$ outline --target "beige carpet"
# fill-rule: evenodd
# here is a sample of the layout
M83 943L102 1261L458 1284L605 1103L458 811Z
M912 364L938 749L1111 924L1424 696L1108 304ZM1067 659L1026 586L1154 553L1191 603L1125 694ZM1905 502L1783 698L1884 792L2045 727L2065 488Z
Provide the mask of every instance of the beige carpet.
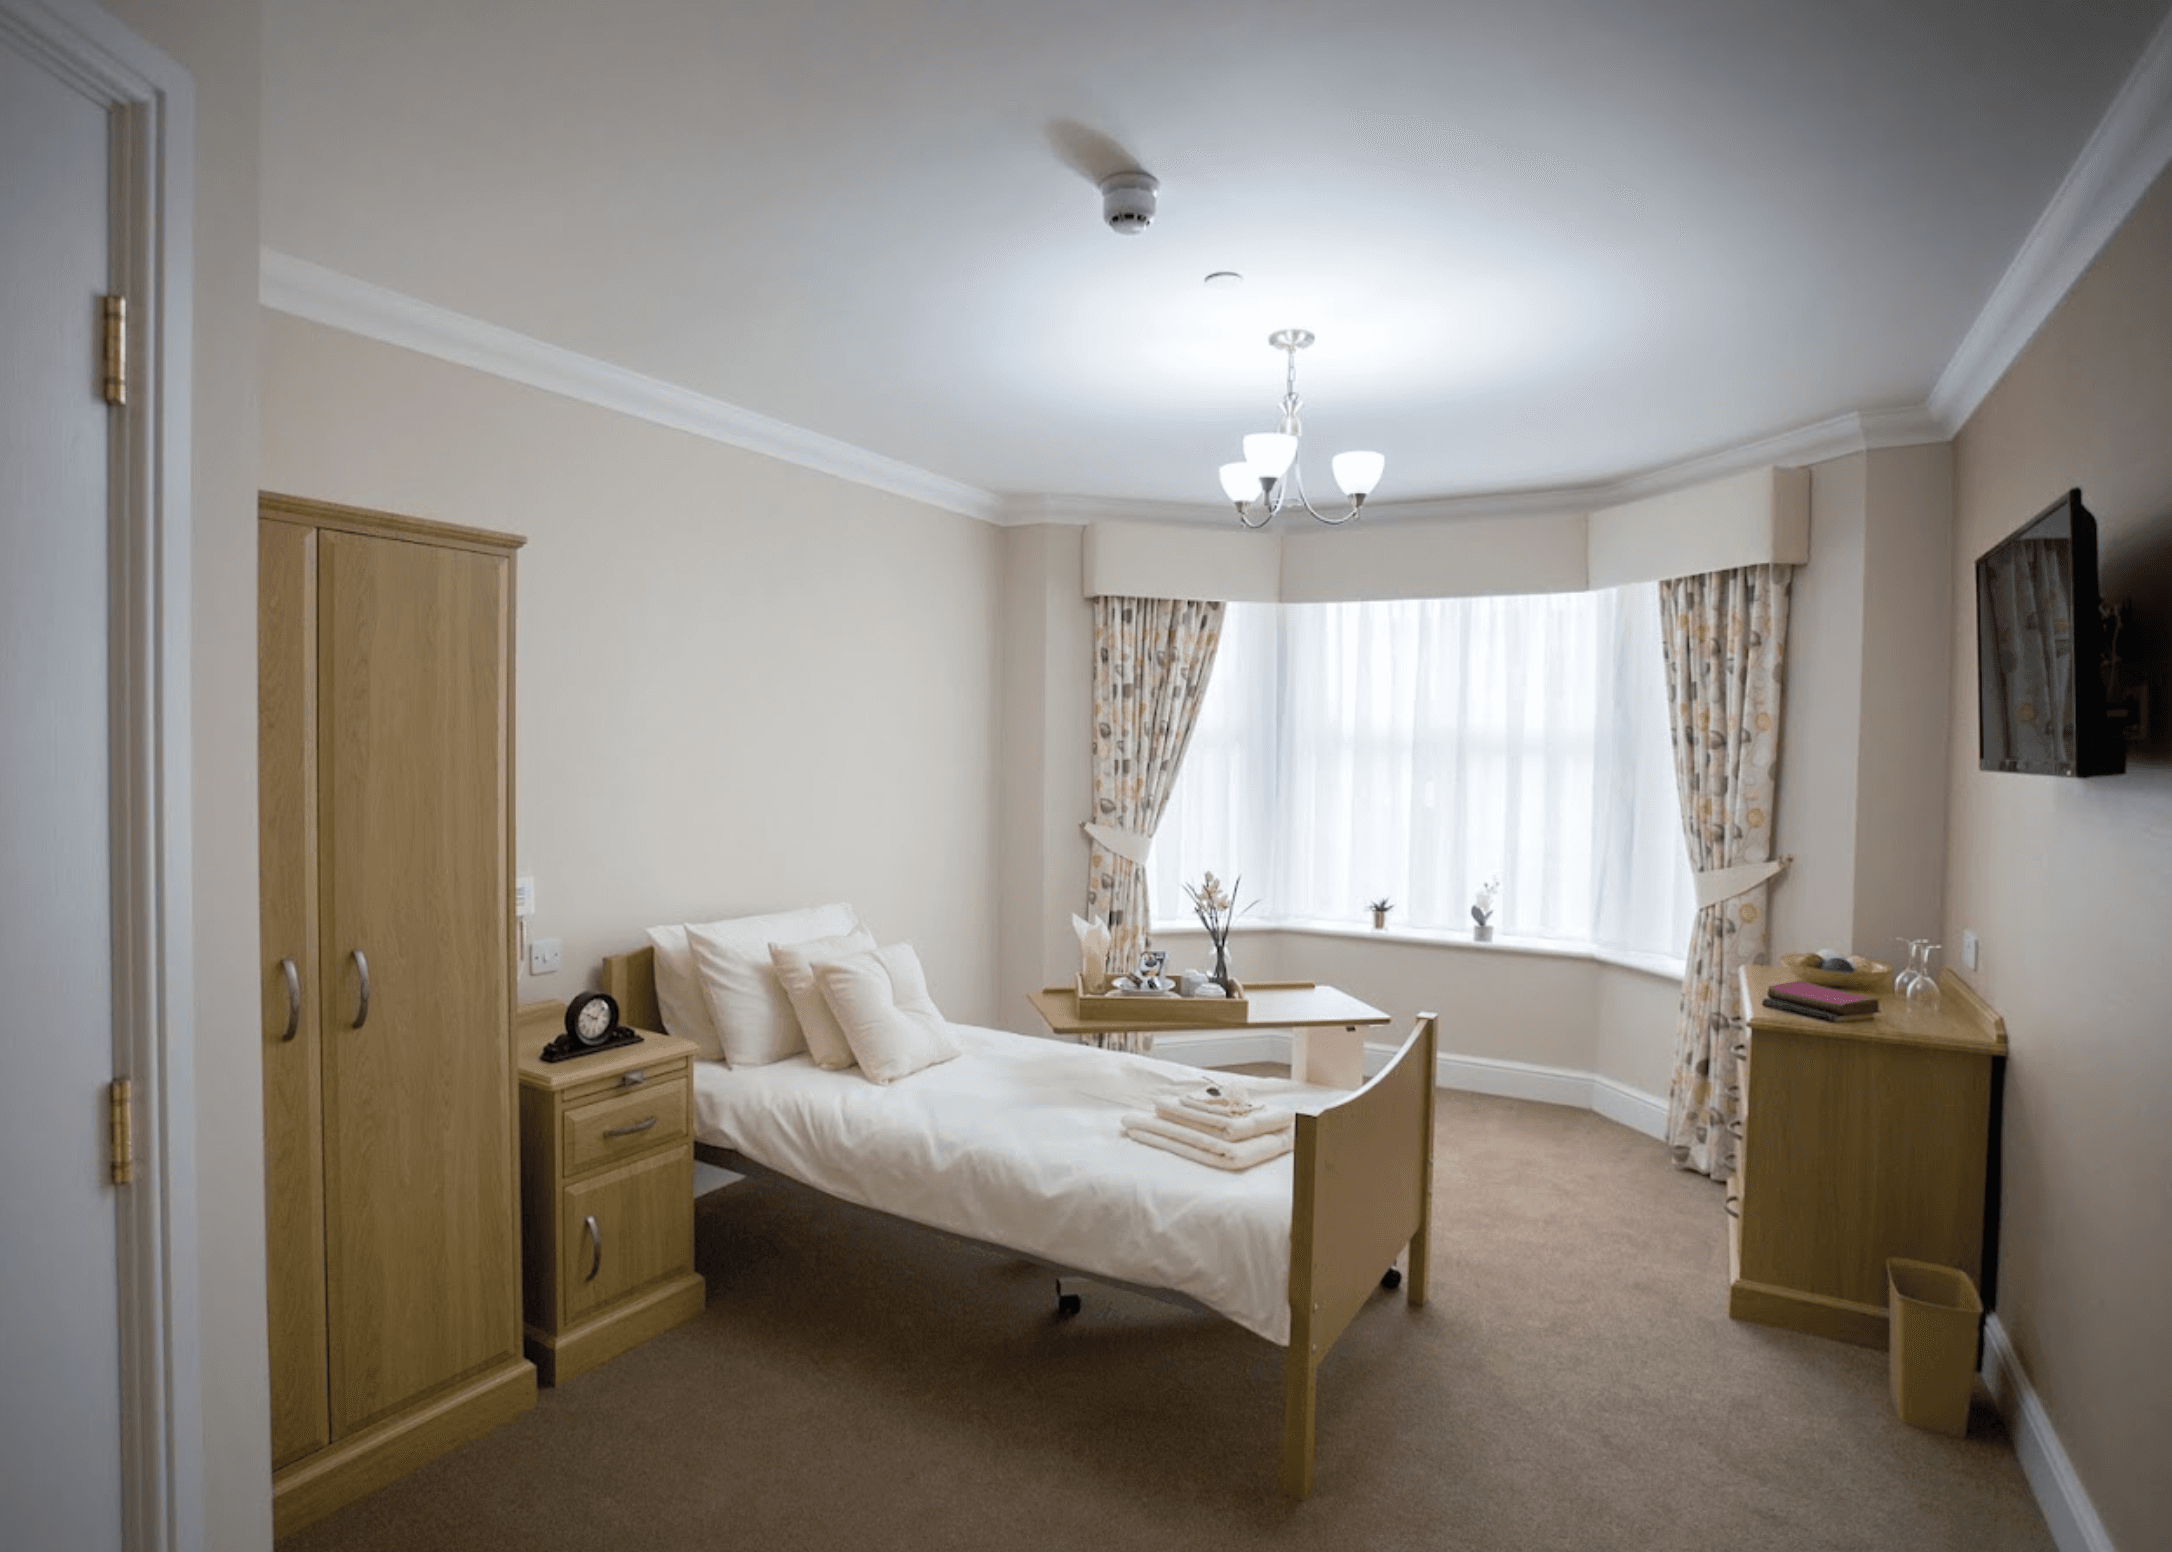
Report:
M1965 1441L1910 1430L1889 1409L1884 1354L1728 1321L1724 1221L1714 1185L1673 1170L1659 1144L1582 1111L1444 1093L1438 1134L1432 1303L1416 1313L1385 1292L1360 1316L1322 1370L1317 1495L1297 1506L1275 1495L1282 1351L1214 1318L1087 1284L1082 1315L1059 1322L1042 1272L773 1181L750 1181L702 1199L696 1234L710 1293L704 1317L544 1396L533 1413L282 1543L282 1552L316 1549L1002 1549L1211 1549L1233 1547L1512 1549L1960 1549L1989 1552L2052 1547L2001 1425L1981 1395Z

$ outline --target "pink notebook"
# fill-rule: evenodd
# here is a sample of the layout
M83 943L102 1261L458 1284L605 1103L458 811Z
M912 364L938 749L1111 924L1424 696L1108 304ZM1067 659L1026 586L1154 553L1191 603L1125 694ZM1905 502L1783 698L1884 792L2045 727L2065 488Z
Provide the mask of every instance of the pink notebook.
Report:
M1768 995L1790 999L1826 1008L1835 1013L1865 1013L1875 1011L1879 1005L1877 999L1855 992L1822 986L1802 981L1791 981L1772 985L1768 990Z

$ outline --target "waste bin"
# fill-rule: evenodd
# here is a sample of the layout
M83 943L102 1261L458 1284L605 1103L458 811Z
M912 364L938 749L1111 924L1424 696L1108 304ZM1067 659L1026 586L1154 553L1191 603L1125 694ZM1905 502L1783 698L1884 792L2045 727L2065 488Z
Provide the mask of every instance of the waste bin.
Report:
M1897 1413L1910 1425L1957 1436L1966 1434L1982 1304L1970 1277L1956 1268L1902 1258L1888 1258L1890 1390Z

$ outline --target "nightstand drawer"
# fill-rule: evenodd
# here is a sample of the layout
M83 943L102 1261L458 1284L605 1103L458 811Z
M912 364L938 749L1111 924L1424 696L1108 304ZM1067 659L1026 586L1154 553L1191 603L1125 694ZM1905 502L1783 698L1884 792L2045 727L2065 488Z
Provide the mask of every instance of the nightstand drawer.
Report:
M692 1158L683 1148L564 1188L559 1238L565 1319L570 1322L650 1282L691 1268Z
M563 1169L568 1177L614 1159L631 1158L662 1145L684 1139L688 1129L689 1084L683 1077L653 1082L618 1095L572 1106L563 1111Z

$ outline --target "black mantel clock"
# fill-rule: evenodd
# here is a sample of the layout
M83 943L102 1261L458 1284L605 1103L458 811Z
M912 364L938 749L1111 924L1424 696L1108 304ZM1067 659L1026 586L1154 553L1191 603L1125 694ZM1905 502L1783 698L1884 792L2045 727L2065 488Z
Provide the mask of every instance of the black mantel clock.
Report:
M640 1042L643 1036L619 1023L619 1008L612 996L600 991L587 991L577 995L567 1004L564 1033L547 1044L539 1054L542 1061L555 1062Z

